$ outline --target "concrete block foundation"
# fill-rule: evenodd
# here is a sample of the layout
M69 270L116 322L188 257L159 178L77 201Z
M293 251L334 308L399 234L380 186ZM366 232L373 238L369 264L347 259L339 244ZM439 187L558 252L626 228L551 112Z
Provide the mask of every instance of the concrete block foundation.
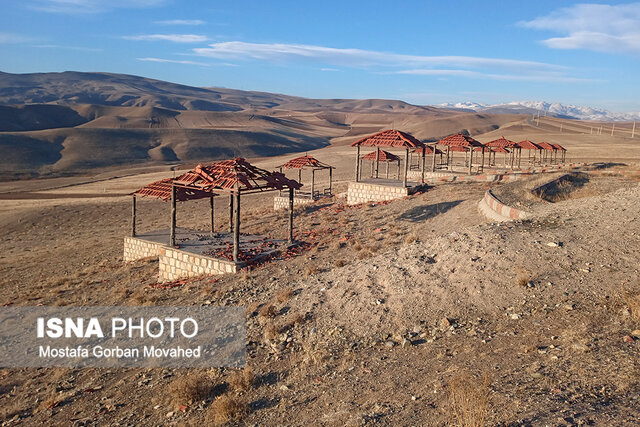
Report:
M347 199L347 204L352 205L363 203L386 201L402 198L410 195L422 189L424 186L420 184L411 183L405 188L401 182L390 180L369 180L371 181L348 182Z

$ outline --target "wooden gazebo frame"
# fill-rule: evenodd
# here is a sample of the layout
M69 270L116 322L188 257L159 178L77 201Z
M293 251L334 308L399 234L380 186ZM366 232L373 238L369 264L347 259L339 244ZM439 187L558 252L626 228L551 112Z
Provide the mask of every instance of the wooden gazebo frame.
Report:
M351 144L357 148L355 179L357 183L360 179L360 150L361 146L376 147L375 178L379 178L380 147L384 147L405 148L405 157L403 179L403 186L407 187L407 182L410 150L424 147L424 144L411 135L401 131L392 129L383 131L361 139ZM425 158L423 152L422 163L422 182L424 182Z
M528 152L527 158L529 165L536 164L536 152L540 152L540 157L539 161L542 162L542 150L544 149L537 144L529 140L524 140L515 144L518 149L520 154L519 157L518 165L520 165L521 151L525 148ZM533 162L532 163L531 151L534 151L533 156Z
M211 233L214 233L214 196L229 195L229 216L230 230L233 234L233 262L238 262L240 234L240 207L241 195L280 190L288 188L289 192L289 206L288 239L289 243L293 243L293 203L294 191L302 186L299 182L286 178L281 172L271 172L254 166L241 157L229 160L219 161L206 166L199 165L194 169L176 178L170 178L152 183L138 190L132 194L132 224L131 233L132 237L136 237L136 196L149 197L171 202L171 211L169 245L175 248L176 224L176 208L177 202L209 198L211 214Z
M488 142L483 145L492 148L501 148L506 150L510 155L510 169L514 170L514 164L516 160L516 152L518 153L517 158L517 167L520 168L520 154L521 154L516 142L507 139L503 136L500 138ZM506 160L506 152L505 155L505 168L507 167Z
M450 152L455 151L465 151L465 160L468 164L468 173L470 176L473 172L473 151L482 151L482 159L479 171L483 171L484 167L485 151L485 146L481 143L470 136L462 134L453 134L442 139L433 144L435 149L439 145L446 146L447 169L452 170L450 163ZM434 150L433 157L433 169L435 170L436 155ZM469 154L469 158L467 162L467 152Z
M302 184L302 170L311 170L311 180L310 193L306 193L298 190L294 193L298 196L301 197L309 196L311 199L315 199L316 191L315 172L323 170L328 170L329 174L329 188L318 193L318 195L332 195L333 171L334 167L319 161L313 157L308 155L304 155L290 160L279 167L280 173L284 174L284 170L291 169L298 169L298 182Z
M388 179L389 177L389 165L393 162L397 163L397 170L396 179L399 179L400 175L400 166L401 158L393 153L388 152L384 150L377 150L369 153L361 157L361 161L367 160L371 161L371 177L374 177L376 161L385 163L386 165L385 177Z

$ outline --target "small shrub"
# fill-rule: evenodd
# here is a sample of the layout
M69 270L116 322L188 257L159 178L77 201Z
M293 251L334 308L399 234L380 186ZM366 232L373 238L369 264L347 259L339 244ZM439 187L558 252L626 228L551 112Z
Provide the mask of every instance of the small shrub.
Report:
M459 427L482 427L486 425L489 412L490 401L489 396L489 378L486 374L480 379L476 378L467 372L463 372L450 380L448 385L449 403L449 414L450 420L449 425Z
M277 339L280 333L280 329L278 325L274 322L267 324L264 329L263 335L266 340L271 341Z
M211 405L207 411L207 422L216 425L223 425L230 422L240 420L247 411L247 407L236 398L228 394L224 394L216 399Z
M529 272L523 269L519 268L516 269L517 274L516 277L516 281L517 285L522 287L526 287L531 280L532 280L531 275Z
M294 295L294 291L293 288L288 287L279 292L276 296L276 298L277 302L282 303L289 301Z
M307 265L304 270L304 274L306 278L307 277L313 275L318 274L320 271L317 266L313 265Z
M342 267L346 265L347 264L345 260L341 259L339 259L335 261L334 264L335 267Z
M636 321L640 321L640 290L630 290L628 289L623 291L622 298L627 307L632 318Z
M212 386L211 380L207 376L200 374L195 373L182 376L171 382L169 386L170 392L175 401L176 404L185 404L204 400L211 394Z
M261 317L268 318L275 318L277 315L277 311L273 304L269 303L261 307L258 313Z
M252 371L250 367L245 367L244 369L235 371L229 376L228 383L231 388L237 391L246 391L250 389L254 382L254 376Z

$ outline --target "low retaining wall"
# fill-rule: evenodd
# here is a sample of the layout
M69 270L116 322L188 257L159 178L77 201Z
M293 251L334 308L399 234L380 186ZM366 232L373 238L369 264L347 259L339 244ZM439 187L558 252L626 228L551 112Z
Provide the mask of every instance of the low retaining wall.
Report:
M409 188L398 186L390 186L370 183L358 182L349 182L347 193L347 204L352 205L369 202L386 201L405 197L411 194Z
M533 216L530 213L505 205L497 199L491 190L487 190L484 197L479 204L479 208L482 213L490 219L498 221L519 220L529 219Z
M288 209L289 205L289 197L274 196L274 210ZM314 200L310 198L298 198L294 197L294 206L306 205L314 202Z
M124 262L128 262L150 257L157 257L163 244L143 240L133 237L124 237L124 249L123 258Z
M431 182L467 182L471 181L490 182L514 181L534 174L550 172L587 165L587 163L571 163L569 164L564 164L518 171L510 171L502 173L490 174L467 175L463 174L457 174L450 172L425 172L425 180ZM409 171L408 178L413 179L421 179L423 173L419 171Z
M233 262L190 253L176 249L164 247L160 249L159 258L159 281L164 282L173 281L181 278L198 276L217 275L229 273L235 273L242 265Z

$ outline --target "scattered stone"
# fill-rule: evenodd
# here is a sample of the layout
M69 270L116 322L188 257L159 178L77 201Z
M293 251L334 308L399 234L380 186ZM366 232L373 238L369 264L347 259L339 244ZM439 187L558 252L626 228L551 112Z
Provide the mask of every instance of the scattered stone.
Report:
M631 332L631 336L632 336L636 338L640 338L640 329L636 329L638 330L635 330Z
M452 322L449 318L445 317L443 317L440 322L440 325L441 329L446 329L452 326Z
M552 247L557 247L559 246L558 243L554 242L549 242L548 241L547 246Z
M284 391L288 391L290 390L288 386L284 385L281 385L280 388L280 390Z
M627 335L623 337L623 341L626 343L634 342L634 338L631 336Z
M172 411L171 411L166 414L166 418L170 418L174 416L174 412Z
M521 315L516 313L512 313L514 314L511 314L510 318L513 320L517 320L521 318Z
M391 348L395 346L395 342L391 340L387 340L385 343L385 347Z

